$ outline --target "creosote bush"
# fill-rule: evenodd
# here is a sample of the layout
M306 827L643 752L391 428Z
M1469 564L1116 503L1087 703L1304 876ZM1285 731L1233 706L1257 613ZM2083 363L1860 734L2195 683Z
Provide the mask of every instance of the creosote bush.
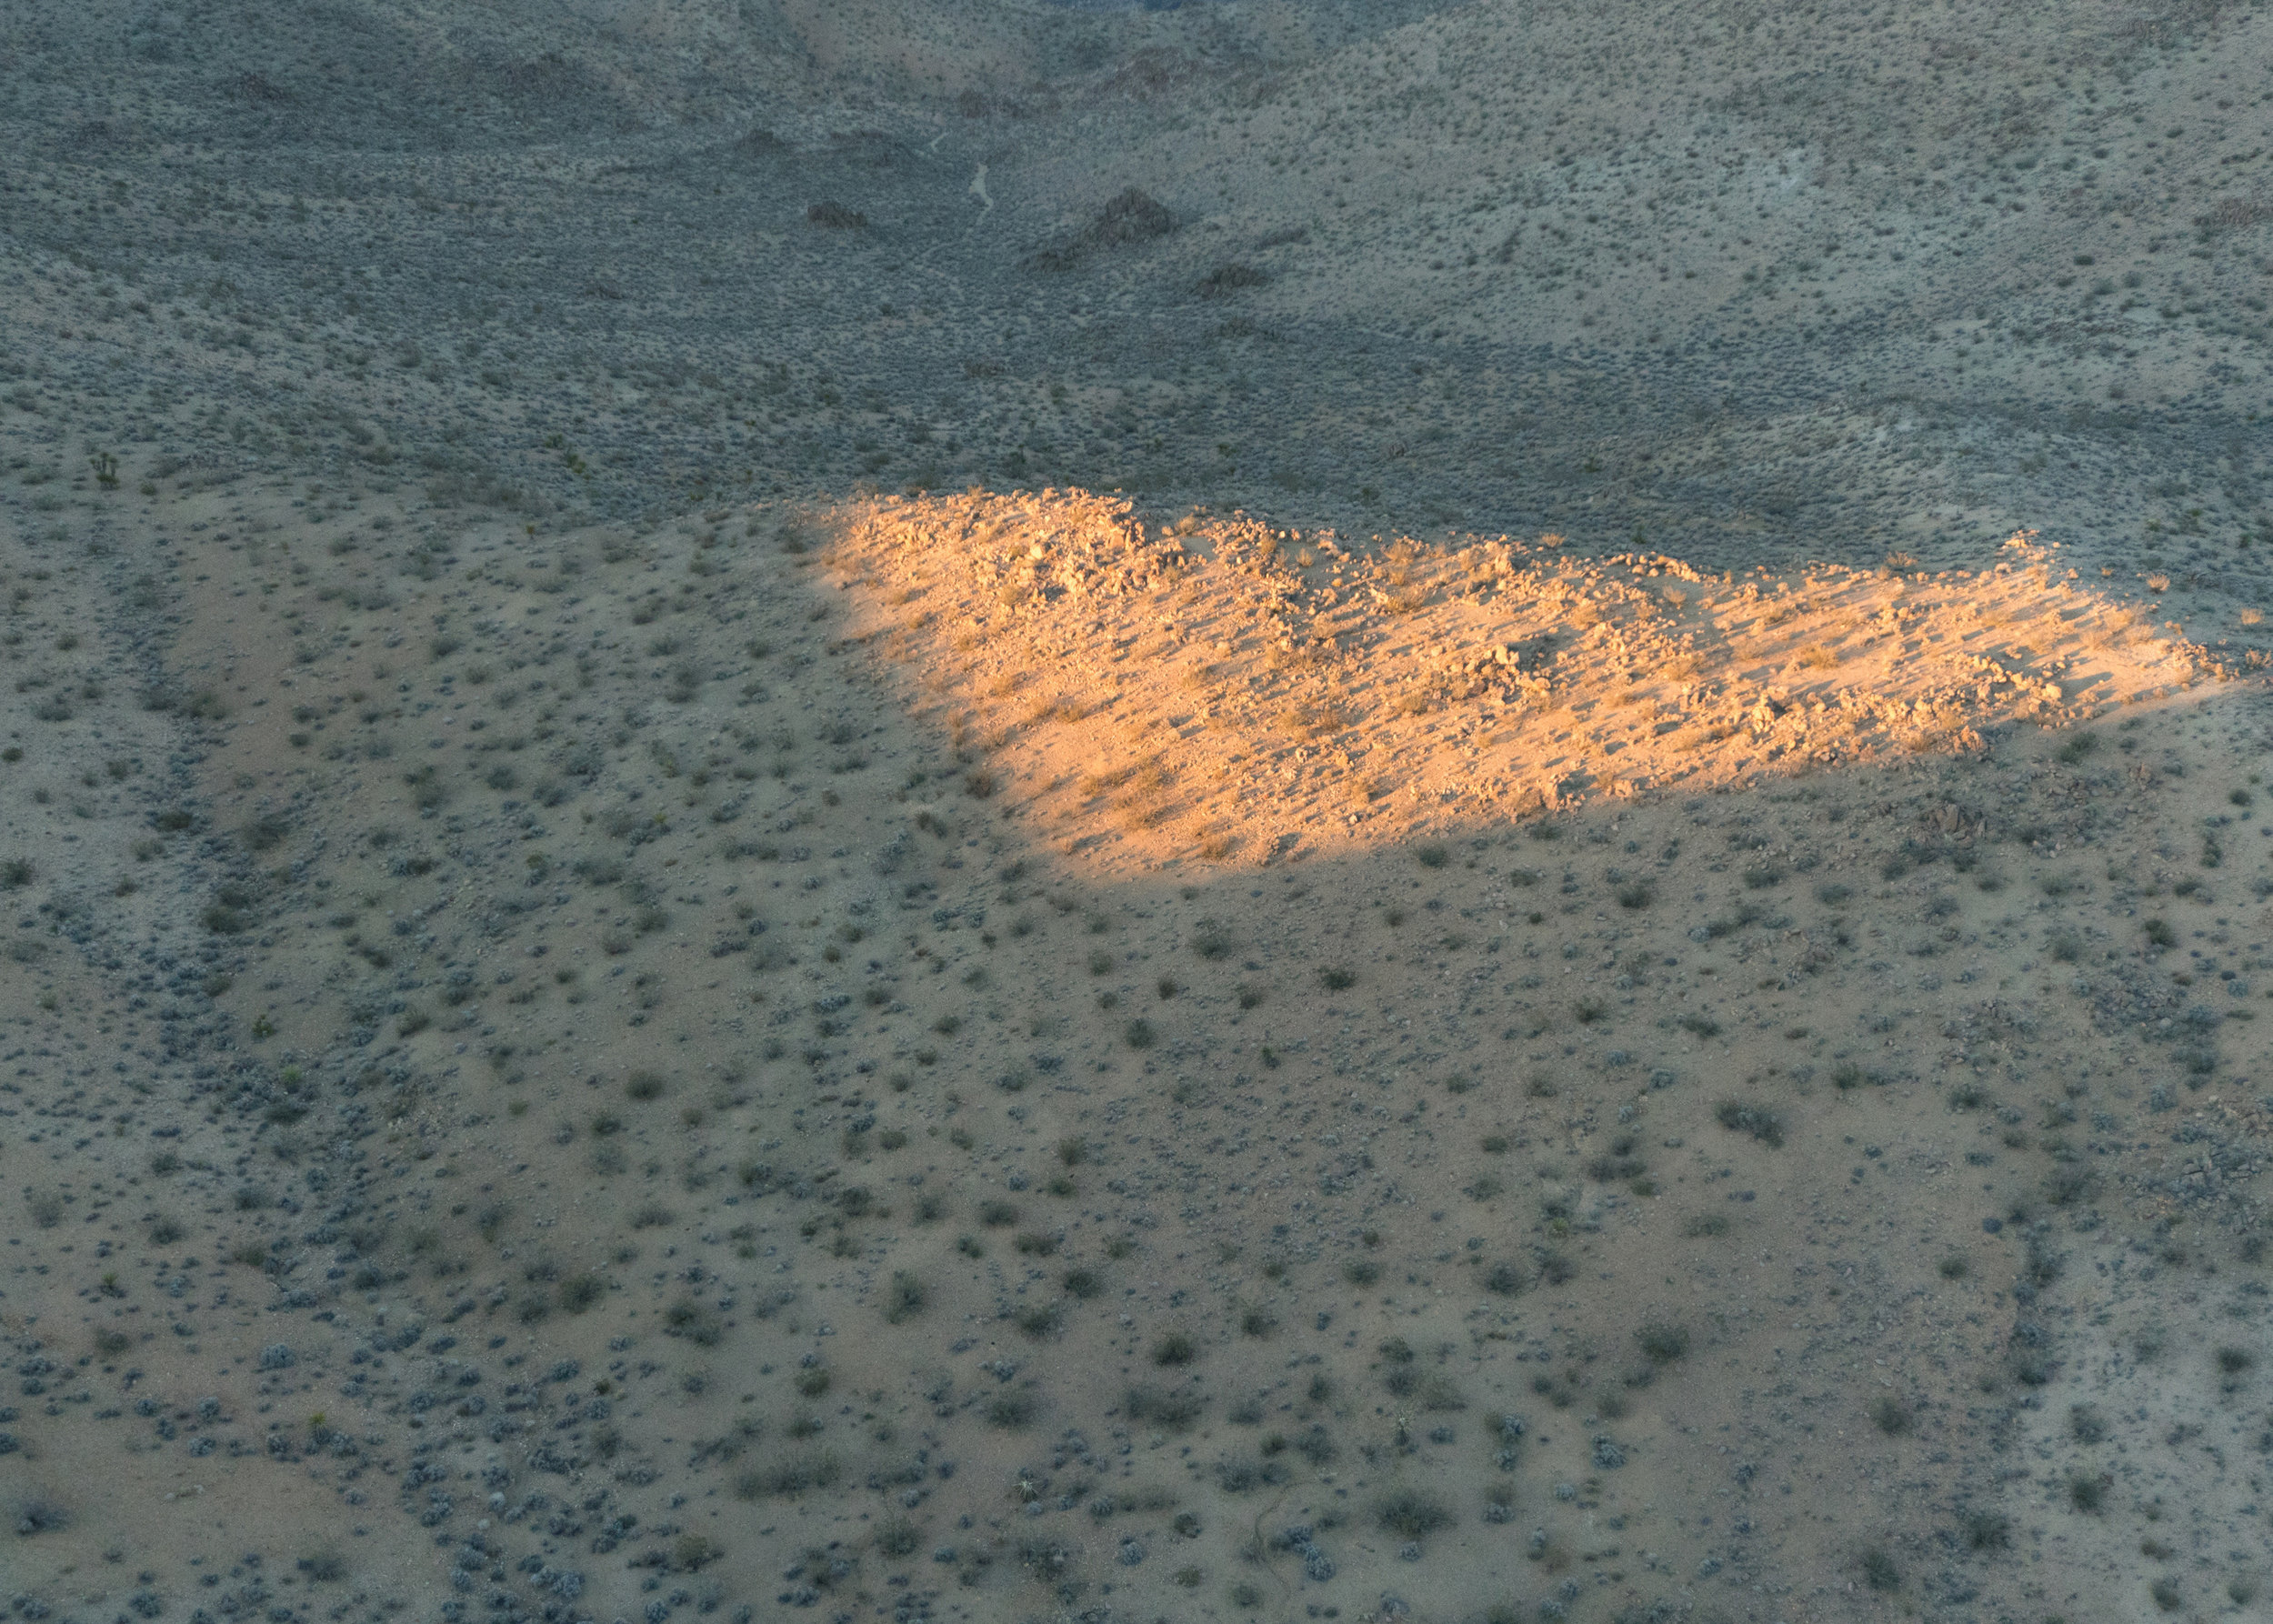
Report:
M1689 1345L1689 1333L1685 1328L1665 1323L1654 1323L1639 1328L1635 1335L1645 1355L1653 1364L1663 1365L1672 1363L1687 1354Z
M894 1273L886 1298L885 1317L889 1323L899 1324L921 1312L928 1301L928 1289L919 1277L906 1271Z
M1173 1431L1186 1429L1197 1420L1203 1406L1198 1396L1187 1391L1136 1385L1127 1389L1123 1399L1123 1412L1131 1419L1164 1430Z
M1189 1335L1179 1331L1170 1331L1157 1339L1151 1351L1152 1361L1157 1366L1173 1367L1190 1364L1197 1358L1197 1345Z
M1377 1499L1373 1509L1377 1523L1385 1530L1407 1539L1415 1539L1452 1524L1452 1514L1438 1498L1423 1490L1407 1488L1391 1490Z
M1716 1119L1723 1128L1744 1133L1771 1148L1779 1148L1785 1143L1785 1124L1780 1115L1764 1107L1735 1101L1724 1101L1716 1108Z

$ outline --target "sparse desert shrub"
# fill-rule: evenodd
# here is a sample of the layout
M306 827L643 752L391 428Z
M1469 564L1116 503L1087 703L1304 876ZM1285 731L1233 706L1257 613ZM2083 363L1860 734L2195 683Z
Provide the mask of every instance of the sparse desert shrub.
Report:
M1866 1583L1872 1590L1889 1591L1899 1588L1901 1580L1898 1568L1891 1557L1881 1549L1873 1548L1865 1551L1861 1559L1861 1568Z
M1226 298L1240 291L1266 285L1271 280L1269 274L1242 262L1231 261L1218 266L1198 280L1195 290L1204 298L1216 299Z
M894 1273L886 1298L884 1313L888 1323L898 1324L921 1312L928 1301L928 1289L919 1277L906 1271Z
M1418 1388L1417 1400L1419 1408L1426 1411L1437 1412L1460 1410L1467 1408L1467 1400L1456 1384L1447 1377L1437 1376L1425 1378Z
M1910 1408L1891 1395L1879 1397L1870 1407L1869 1412L1872 1419L1881 1431L1890 1436L1898 1436L1909 1430L1914 1419Z
M242 832L242 837L248 849L256 853L267 852L279 844L290 834L291 822L280 813L269 812L258 816L246 825Z
M1326 967L1317 971L1317 978L1321 987L1329 991L1344 990L1354 985L1357 978L1355 971L1346 967Z
M1044 1536L1036 1536L1020 1540L1016 1549L1018 1564L1038 1583L1055 1583L1071 1565L1074 1554L1064 1543Z
M714 1541L703 1534L690 1532L680 1534L673 1543L668 1559L670 1569L680 1572L696 1572L724 1555L723 1549Z
M823 200L810 205L806 214L809 224L829 230L856 230L865 228L868 223L865 214L846 207L832 200Z
M1000 1392L992 1398L985 1408L985 1416L989 1424L1007 1431L1021 1429L1031 1423L1038 1409L1038 1401L1031 1390L1023 1388Z
M20 1536L30 1537L60 1530L68 1526L69 1515L61 1503L45 1495L35 1494L19 1502L15 1531Z
M1645 1355L1653 1364L1663 1365L1671 1363L1685 1356L1689 1347L1689 1334L1685 1328L1660 1322L1644 1326L1634 1334Z
M1150 1357L1157 1367L1179 1367L1192 1363L1197 1358L1197 1345L1190 1336L1181 1331L1168 1331L1155 1341Z
M1442 1501L1426 1491L1408 1488L1388 1491L1376 1501L1373 1509L1377 1526L1406 1539L1417 1539L1428 1533L1451 1525L1452 1516Z
M1725 1215L1717 1213L1700 1213L1692 1215L1684 1224L1683 1234L1690 1238L1704 1238L1727 1234L1730 1223Z
M833 1454L823 1451L784 1458L739 1475L733 1487L737 1497L747 1501L764 1498L792 1498L816 1489L826 1489L836 1483L842 1470Z
M1716 1120L1726 1128L1745 1133L1771 1148L1779 1148L1785 1143L1785 1124L1780 1115L1764 1107L1734 1101L1725 1101L1716 1108Z
M1128 1388L1123 1399L1123 1411L1129 1418L1167 1431L1182 1430L1197 1420L1201 1409L1201 1398L1187 1391L1165 1389L1146 1385Z
M1987 1551L2006 1549L2010 1545L2010 1519L1999 1512L1977 1509L1965 1513L1960 1519L1960 1532L1968 1549L1976 1551Z

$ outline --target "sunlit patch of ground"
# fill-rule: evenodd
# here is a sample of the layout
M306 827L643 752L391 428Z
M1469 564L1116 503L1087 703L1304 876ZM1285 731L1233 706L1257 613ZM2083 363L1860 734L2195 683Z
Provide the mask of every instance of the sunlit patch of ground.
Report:
M1981 571L1821 568L1711 575L1657 554L1587 555L1561 536L1352 539L1281 528L1238 512L1147 526L1123 498L1047 491L870 500L813 516L813 546L855 599L854 631L911 672L966 755L971 794L1008 796L1049 826L1065 848L1135 859L1257 860L1300 845L1324 849L1658 789L1704 789L1836 764L1978 748L1984 727L2024 722L2051 728L2238 672L2117 596L2132 583L2083 578L2029 533L2016 534Z

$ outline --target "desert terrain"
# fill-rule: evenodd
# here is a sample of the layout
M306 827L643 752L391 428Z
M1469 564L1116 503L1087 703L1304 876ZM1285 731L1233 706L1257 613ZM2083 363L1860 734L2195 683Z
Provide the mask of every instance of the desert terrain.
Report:
M1238 4L25 4L0 12L0 798L1 1600L10 1619L340 1620L1703 1620L2264 1619L2273 1608L2273 1364L2265 1204L2273 1107L2271 747L2273 14L2262 5Z

